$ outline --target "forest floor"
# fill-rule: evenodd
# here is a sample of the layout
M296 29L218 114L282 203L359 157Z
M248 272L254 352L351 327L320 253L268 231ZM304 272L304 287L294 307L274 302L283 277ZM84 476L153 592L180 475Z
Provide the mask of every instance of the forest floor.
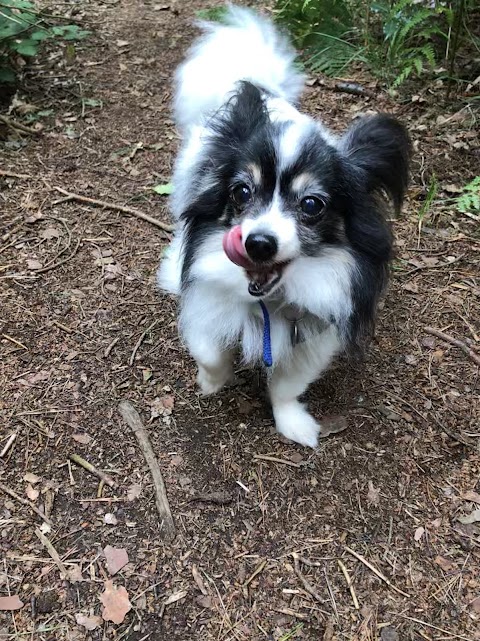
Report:
M316 452L284 441L275 434L260 376L247 370L238 386L205 400L196 391L194 364L177 339L175 301L155 289L155 271L170 234L136 216L69 198L56 188L140 210L168 223L167 200L151 188L169 181L178 141L170 111L172 74L195 33L191 20L204 2L91 1L75 4L73 16L94 34L72 48L50 49L26 71L21 90L1 105L1 113L38 131L31 135L0 123L0 234L0 549L0 596L18 595L24 607L0 613L0 638L10 640L249 640L402 641L480 639L480 322L480 224L459 212L452 201L461 187L478 173L480 146L475 114L458 99L445 100L445 86L428 86L395 102L365 77L354 78L371 89L375 98L331 91L334 81L317 79L307 87L303 108L340 133L359 112L384 110L396 115L409 127L414 143L413 178L404 213L394 223L397 250L390 287L381 309L375 339L363 363L338 362L307 394L314 415L344 417L347 430L323 440ZM118 403L130 399L142 417L161 468L177 531L174 542L163 541L149 469L133 435L118 413ZM126 549L129 562L115 574L112 600L121 624L103 621L101 595L112 592L104 548ZM75 453L110 475L116 485L100 487L98 478L69 460ZM428 325L466 343L471 353L424 330ZM424 206L434 175L438 189L432 207ZM53 561L45 537L60 557ZM122 611L127 593L132 608ZM45 513L48 524L31 507Z

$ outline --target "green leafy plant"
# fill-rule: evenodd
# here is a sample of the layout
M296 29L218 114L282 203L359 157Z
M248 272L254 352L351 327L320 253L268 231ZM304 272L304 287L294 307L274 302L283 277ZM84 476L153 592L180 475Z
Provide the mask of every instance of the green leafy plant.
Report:
M473 0L453 0L449 3L438 0L276 0L276 18L291 31L297 46L303 49L307 66L328 75L338 75L355 62L361 62L391 87L398 87L412 76L420 76L426 71L432 72L440 63L449 62L449 69L453 70L453 62L458 50L458 43L468 31L465 17Z
M34 2L27 0L0 0L0 83L11 83L15 81L14 62L15 55L27 58L37 55L42 42L56 38L66 41L74 41L85 37L89 32L82 29L76 24L53 24L53 18L48 17L44 12L36 8Z
M476 176L474 179L464 186L462 192L455 200L458 210L463 213L470 214L480 214L480 176Z
M153 191L158 194L161 195L169 195L173 193L174 187L172 183L168 183L164 184L160 184L153 187Z

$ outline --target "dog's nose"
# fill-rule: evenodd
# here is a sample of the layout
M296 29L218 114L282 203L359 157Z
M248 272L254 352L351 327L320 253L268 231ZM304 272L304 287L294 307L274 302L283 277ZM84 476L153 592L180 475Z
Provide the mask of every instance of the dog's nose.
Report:
M252 233L247 236L245 243L245 248L249 257L254 261L259 262L264 262L272 260L277 252L278 248L277 242L274 236L262 233Z

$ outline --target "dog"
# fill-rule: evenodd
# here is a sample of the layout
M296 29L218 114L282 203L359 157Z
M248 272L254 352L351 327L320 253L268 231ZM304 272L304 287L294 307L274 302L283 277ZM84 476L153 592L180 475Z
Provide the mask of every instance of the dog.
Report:
M246 8L231 7L221 24L202 23L203 35L196 41L175 74L174 117L183 139L174 170L170 208L177 225L173 239L160 265L157 278L160 288L179 297L179 333L198 366L197 382L203 394L214 394L232 379L234 358L239 347L245 365L266 365L269 395L277 431L292 441L315 448L323 429L298 399L338 353L357 351L372 333L378 299L386 285L392 250L392 234L386 219L393 210L400 210L408 182L410 147L407 131L392 116L382 114L360 117L339 137L296 107L305 79L295 63L296 54L288 40L269 20Z

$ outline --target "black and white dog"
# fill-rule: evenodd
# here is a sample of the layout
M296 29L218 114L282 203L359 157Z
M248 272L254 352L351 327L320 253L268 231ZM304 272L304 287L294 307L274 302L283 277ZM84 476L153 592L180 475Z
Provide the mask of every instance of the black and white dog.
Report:
M159 287L180 297L179 328L187 347L198 364L198 384L204 394L218 392L232 377L235 351L240 346L245 364L267 364L269 392L277 430L293 441L315 448L322 428L297 399L326 368L336 353L355 348L372 329L377 300L385 285L393 240L385 217L391 206L400 209L408 179L409 139L403 127L389 115L362 116L339 138L317 121L298 111L295 105L305 80L294 64L295 52L269 21L244 8L230 8L225 24L203 24L204 32L176 74L175 115L184 140L176 163L171 209L177 222L176 234L158 271Z

